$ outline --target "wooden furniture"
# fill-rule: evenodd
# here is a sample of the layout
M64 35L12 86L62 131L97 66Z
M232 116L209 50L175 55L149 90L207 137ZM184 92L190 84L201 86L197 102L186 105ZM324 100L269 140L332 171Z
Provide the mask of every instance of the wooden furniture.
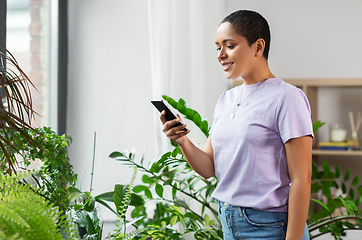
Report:
M336 87L340 88L349 87L362 87L362 79L285 79L283 80L302 89L308 98L311 106L311 117L313 123L317 121L318 105L317 103L318 99L318 88L323 87ZM313 152L312 152L314 156L319 156L323 155L328 156L362 156L362 150L347 151L343 151L321 150L317 149L318 139L316 134L313 148L314 146ZM243 83L243 81L241 80L234 80L234 87Z

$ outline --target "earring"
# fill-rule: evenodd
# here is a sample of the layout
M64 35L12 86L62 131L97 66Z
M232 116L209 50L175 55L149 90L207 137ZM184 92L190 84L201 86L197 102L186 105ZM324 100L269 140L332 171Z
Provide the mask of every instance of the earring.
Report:
M261 50L257 55L259 56L261 54Z

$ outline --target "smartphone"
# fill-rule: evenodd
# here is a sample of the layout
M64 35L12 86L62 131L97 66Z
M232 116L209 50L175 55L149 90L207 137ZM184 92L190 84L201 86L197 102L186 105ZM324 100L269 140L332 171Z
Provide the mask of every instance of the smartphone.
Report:
M155 100L150 102L157 108L159 112L162 112L164 109L166 113L165 116L166 120L169 121L177 118L173 112L170 109L164 102L165 101L159 100ZM181 125L183 125L179 122L171 127L171 128L174 127ZM184 127L183 131L187 131L189 129L185 128Z

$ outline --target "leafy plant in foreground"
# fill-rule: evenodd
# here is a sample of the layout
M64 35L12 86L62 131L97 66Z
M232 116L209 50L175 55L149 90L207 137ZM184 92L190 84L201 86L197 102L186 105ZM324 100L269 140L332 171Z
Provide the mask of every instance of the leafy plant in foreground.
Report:
M64 239L59 229L64 227L69 234L69 239L77 239L74 235L71 234L71 226L65 215L61 216L58 208L54 206L54 204L48 201L39 194L34 192L30 187L30 185L22 183L24 179L30 176L30 172L22 172L24 173L12 174L8 174L0 175L0 239L9 239L13 238L20 239L36 239L43 240Z
M134 187L133 191L137 193L142 193L147 200L157 202L154 217L150 219L147 215L145 206L140 206L135 208L132 213L132 217L145 217L135 223L141 226L146 226L151 229L142 233L143 237L138 239L145 239L150 236L153 239L183 239L186 234L194 234L194 239L222 239L222 233L218 217L217 205L210 196L216 187L217 179L213 177L209 179L205 179L192 170L187 162L178 146L171 151L166 153L158 160L150 165L146 166L143 162L143 157L139 162L135 160L135 154L124 152L114 152L110 154L110 157L123 162L126 165L134 166L146 173L142 177L143 184ZM188 107L183 98L177 102L171 98L163 96L165 100L187 118L194 122L206 136L208 136L209 126L208 122L200 116L198 112ZM175 230L175 224L184 230L180 231ZM213 220L210 220L209 215L213 216ZM191 203L197 206L190 207ZM201 208L201 212L197 211Z
M317 202L321 207L314 215L311 207L311 213L309 219L309 230L311 234L311 239L315 238L328 233L333 233L335 239L341 239L342 234L347 230L362 230L362 218L360 209L357 208L362 202L362 185L358 186L360 178L358 175L354 177L350 185L347 183L350 179L350 168L347 169L342 177L339 167L336 164L334 172L331 170L327 161L323 161L323 168L320 172L314 162L312 168L312 177L311 194L315 195L322 191L324 197L323 201L315 199L312 199L313 202ZM337 196L333 196L332 191L340 190L341 194ZM315 234L312 232L318 229L319 233ZM340 211L345 208L345 213Z
M157 201L154 217L148 217L145 206L137 206L132 213L132 217L145 216L142 220L135 222L141 226L147 226L149 230L142 233L134 239L184 239L185 234L194 234L194 239L222 239L222 233L217 215L217 208L210 196L217 184L217 178L204 179L191 169L179 148L176 144L172 144L175 148L171 151L164 154L161 158L149 165L144 165L144 156L137 162L133 153L125 152L113 152L110 157L123 162L126 165L136 166L145 173L142 177L143 184L134 187L133 192L142 193L146 201ZM336 239L340 239L340 235L347 229L361 230L360 213L357 207L361 202L362 186L357 187L359 180L358 175L354 178L349 189L347 183L351 171L346 171L342 183L337 183L341 173L337 165L335 174L331 171L326 161L320 171L313 162L312 186L311 195L321 192L327 201L325 205L320 199L312 199L312 203L319 203L320 209L316 212L310 211L308 225L312 239L327 233L333 233ZM177 101L167 96L162 96L166 101L188 119L194 122L207 138L210 127L206 120L201 118L198 112L188 107L183 99ZM347 211L344 215L333 216L332 212L341 207L345 207ZM314 133L326 123L318 121L312 125ZM343 196L333 196L331 193L333 189L342 189ZM215 219L211 220L206 212L213 214ZM199 205L193 208L190 202L195 202ZM180 230L176 230L175 225L180 226ZM320 233L312 233L319 228ZM195 209L201 209L201 214ZM351 218L354 222L350 222Z
M58 206L64 211L68 209L69 205L69 201L66 200L69 193L67 187L70 186L74 186L78 176L73 171L73 167L70 163L69 157L67 153L67 147L69 147L72 141L70 136L66 137L65 135L59 136L49 127L41 127L34 130L24 130L27 134L31 138L35 145L28 142L26 138L19 132L14 130L7 130L13 132L8 138L13 141L13 148L17 151L22 153L22 157L20 160L16 155L12 155L11 158L13 162L17 161L24 166L23 171L30 164L30 160L34 160L39 159L43 164L38 171L34 173L30 180L35 181L35 188L39 188L43 189L42 193L44 197ZM9 151L4 151L0 150L0 157L3 157Z
M16 170L17 163L13 157L16 153L21 155L23 153L14 147L14 141L19 143L19 139L14 137L14 132L21 136L28 143L37 146L27 132L35 130L31 126L31 121L36 114L32 106L32 100L30 86L35 87L27 75L23 71L14 57L8 50L1 46L0 45L0 50L5 50L0 52L0 90L2 98L0 102L0 149L3 153L0 157L0 171L10 173Z

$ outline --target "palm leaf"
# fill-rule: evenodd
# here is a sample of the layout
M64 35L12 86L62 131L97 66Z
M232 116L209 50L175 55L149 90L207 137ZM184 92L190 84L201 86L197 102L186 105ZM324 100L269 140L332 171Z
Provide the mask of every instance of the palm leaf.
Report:
M18 134L27 140L26 141L32 145L37 145L25 130L30 130L35 131L31 126L31 121L37 113L33 110L31 93L30 90L30 86L36 89L34 85L29 78L20 67L14 56L6 49L0 46L6 53L0 52L0 57L2 57L6 60L7 64L11 68L6 68L6 66L0 66L0 87L5 99L0 102L0 149L2 158L0 160L0 167L6 168L7 172L15 171L17 163L14 159L14 154L17 153L22 155L22 149L17 148L19 141Z

